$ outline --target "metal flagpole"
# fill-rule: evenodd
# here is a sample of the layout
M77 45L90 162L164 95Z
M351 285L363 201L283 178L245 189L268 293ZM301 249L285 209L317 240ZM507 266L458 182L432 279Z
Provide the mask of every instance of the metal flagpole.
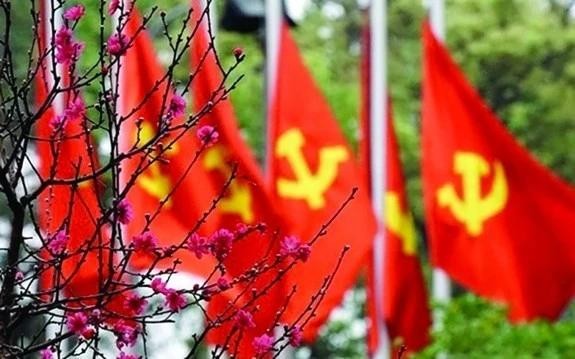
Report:
M445 38L445 5L444 0L429 0L430 19L432 30L438 39L443 42Z
M379 229L374 240L373 260L374 264L374 290L375 308L378 333L378 347L373 358L382 359L390 357L390 342L384 318L383 305L384 300L385 284L383 276L385 265L385 203L384 199L386 186L387 138L387 42L387 0L372 0L370 6L370 72L369 76L370 98L369 120L370 124L370 158L372 203L379 222Z
M63 26L63 14L62 7L55 8L55 2L48 0L43 0L42 9L40 16L41 22L41 27L40 32L42 32L44 39L44 47L41 51L48 49L53 46L53 35L57 30ZM49 91L54 87L56 80L53 76L54 72L61 79L63 74L62 66L57 63L55 56L55 51L51 51L49 56L43 60L47 62L44 74ZM64 112L65 104L65 100L64 93L60 92L54 98L52 104L55 116ZM53 322L46 325L45 335L48 340L58 336L62 327L58 322ZM64 317L64 312L60 309L52 309L47 316L48 320L59 317ZM65 353L68 349L70 339L66 339L61 342L60 349ZM52 67L54 64L55 68Z
M265 73L265 83L266 113L264 125L265 144L264 167L269 181L269 168L273 151L270 141L271 136L270 119L271 106L275 92L276 82L276 77L279 54L280 34L282 24L283 10L283 0L265 0L265 58L266 62ZM290 359L295 357L295 350L288 346L278 356L279 359ZM279 327L274 331L274 335L277 339L283 335L283 329Z
M271 159L272 149L270 148L269 137L271 139L269 122L272 99L274 95L276 82L277 61L279 57L280 32L282 24L282 0L265 0L265 57L266 61L265 74L266 121L264 123L265 147L264 168L268 171ZM265 172L269 174L270 171Z
M445 38L445 7L444 0L429 0L428 5L429 9L430 23L433 32L438 39L443 42ZM434 299L441 303L445 303L449 302L451 295L451 285L449 277L447 275L442 269L434 268L433 273L433 286L432 290ZM442 318L441 310L436 310L434 314L434 324L437 329L441 326Z

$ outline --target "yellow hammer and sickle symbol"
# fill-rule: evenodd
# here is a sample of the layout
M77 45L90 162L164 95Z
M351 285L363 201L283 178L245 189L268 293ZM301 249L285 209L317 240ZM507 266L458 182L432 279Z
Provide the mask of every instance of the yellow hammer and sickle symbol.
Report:
M390 232L391 232L400 238L402 243L403 252L409 255L414 255L417 250L417 241L413 217L409 211L403 212L400 203L400 199L398 194L394 192L387 192L385 196L385 219L386 225Z
M254 219L254 215L252 209L252 199L249 187L245 184L240 183L236 178L230 184L228 188L228 195L222 198L217 206L224 212L239 215L244 223L249 224L253 223ZM231 171L228 165L225 161L225 149L221 146L214 146L214 147L207 149L203 159L203 163L207 170L218 170L223 176L228 177L231 175Z
M479 236L482 232L485 221L499 213L504 208L508 198L508 186L503 166L498 160L493 163L493 180L490 192L482 198L481 191L481 178L489 174L490 170L490 165L484 158L477 154L469 152L456 152L454 159L454 172L460 175L462 180L462 198L458 197L453 184L447 184L443 186L438 190L437 195L439 205L443 207L448 207L456 219L465 225L467 232L472 236Z
M169 195L172 188L172 185L169 177L162 173L160 164L157 160L152 162L145 172L137 180L138 184L150 195L159 200L164 200ZM155 131L152 125L146 122L143 122L139 135L139 143L144 144L150 141L155 136ZM168 155L174 155L178 150L177 144L172 144L164 153ZM172 205L171 197L165 204L168 208Z
M278 139L275 148L275 154L280 157L285 157L290 164L296 180L283 178L279 178L277 182L277 189L280 196L287 198L300 199L305 200L311 209L319 209L326 205L324 195L337 177L339 164L347 160L349 155L345 147L340 145L321 148L319 151L319 164L316 172L312 173L308 163L307 163L302 150L305 143L304 137L300 130L296 129L290 129L283 133Z

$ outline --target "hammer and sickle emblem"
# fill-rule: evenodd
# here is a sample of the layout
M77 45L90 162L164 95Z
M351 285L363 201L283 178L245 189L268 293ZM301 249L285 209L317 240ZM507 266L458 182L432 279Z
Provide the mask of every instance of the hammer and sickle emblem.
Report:
M503 166L498 160L493 163L493 179L491 190L486 195L482 197L481 188L481 178L490 173L490 165L484 158L477 154L470 152L456 152L454 158L454 172L460 175L462 180L462 198L458 197L453 184L447 184L443 186L438 190L437 195L438 202L440 206L449 208L449 209L457 220L464 224L467 231L471 236L479 236L482 232L485 221L502 211L508 199L508 186Z
M170 178L163 173L162 172L159 161L153 161L140 177L137 179L137 183L151 196L161 201L165 199L170 193L172 186ZM155 133L153 126L149 123L143 121L139 134L139 142L144 144L150 141L154 137ZM178 148L177 144L172 144L164 153L167 155L172 155L178 152ZM172 203L171 199L169 198L165 205L169 208Z
M280 196L287 198L300 199L305 200L311 209L318 209L325 206L325 193L333 183L337 177L339 164L347 160L349 155L345 147L340 145L321 148L319 151L319 166L314 174L304 156L303 149L305 142L304 136L299 129L291 129L284 132L278 139L275 148L275 154L279 157L285 157L291 166L295 179L278 178L277 183L277 189Z
M253 223L254 219L254 215L252 209L252 199L250 190L248 186L235 179L230 183L228 190L228 194L219 201L218 208L223 212L239 215L244 223L249 224ZM216 146L207 149L203 159L203 164L207 170L218 170L223 176L228 177L231 175L231 171L225 160L226 154L225 149L221 146Z
M408 255L414 255L417 250L417 242L413 217L409 211L402 211L399 195L395 192L387 192L385 196L385 222L388 229L394 234L399 237L402 243L403 252Z

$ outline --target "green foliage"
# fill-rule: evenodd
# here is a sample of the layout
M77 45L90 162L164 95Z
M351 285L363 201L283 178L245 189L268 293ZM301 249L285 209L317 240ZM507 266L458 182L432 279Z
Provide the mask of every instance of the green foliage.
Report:
M217 45L220 57L231 59L232 50L236 47L241 47L246 55L241 64L238 72L245 75L240 82L236 90L232 92L231 97L239 124L242 129L242 134L254 151L257 158L263 162L263 158L265 145L265 130L264 126L265 108L265 82L262 75L265 71L264 59L262 49L263 44L262 39L255 35L247 36L229 32L219 31L217 39Z
M297 357L328 358L336 357L343 358L366 358L366 349L365 338L366 332L365 313L362 305L365 301L365 289L359 288L348 293L343 300L342 308L333 312L330 318L330 324L324 327L318 339L310 348L300 349L299 354L309 354Z
M564 358L575 352L575 326L572 322L564 321L553 324L543 321L538 321L526 324L510 324L506 319L505 309L501 306L490 304L484 300L470 294L460 296L443 308L444 318L441 329L433 332L434 342L415 358L435 358L437 354L442 353L447 354L449 358Z
M575 99L575 27L572 19L568 14L567 6L558 1L543 1L539 0L519 1L500 0L478 1L467 0L463 1L453 1L449 10L454 16L448 16L448 45L468 76L491 106L510 129L541 161L569 181L575 182L575 154L565 144L575 141L575 123L573 119L573 104Z

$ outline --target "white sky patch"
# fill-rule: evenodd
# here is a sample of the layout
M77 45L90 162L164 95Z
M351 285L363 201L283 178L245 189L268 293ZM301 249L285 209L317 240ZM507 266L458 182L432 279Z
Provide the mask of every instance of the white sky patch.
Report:
M322 26L322 27L318 29L318 35L321 39L326 40L330 39L332 37L333 33L333 29L330 27L326 26Z
M296 22L298 22L302 20L307 10L311 4L311 0L286 0L284 4L285 4L286 11L289 17Z
M7 248L8 244L8 239L10 234L10 230L11 226L9 220L3 217L0 217L0 247L3 248Z
M322 12L325 17L331 20L336 20L340 18L345 15L345 9L342 5L332 1L328 1L330 2L326 2L322 8Z
M363 9L368 7L371 1L369 0L358 0L357 2L359 7Z

